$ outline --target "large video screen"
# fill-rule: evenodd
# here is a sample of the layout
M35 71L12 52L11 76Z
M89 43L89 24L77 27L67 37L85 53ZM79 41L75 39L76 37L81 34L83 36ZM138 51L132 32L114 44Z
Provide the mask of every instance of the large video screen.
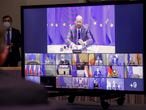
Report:
M24 71L25 79L32 81L36 83L42 84L47 87L53 88L64 89L85 89L108 90L133 91L144 91L144 83L143 60L143 4L121 4L116 5L112 4L106 5L96 5L96 4L88 6L83 4L68 6L70 5L65 5L37 7L23 7L22 9L23 22L24 50L24 58L25 56L24 65Z

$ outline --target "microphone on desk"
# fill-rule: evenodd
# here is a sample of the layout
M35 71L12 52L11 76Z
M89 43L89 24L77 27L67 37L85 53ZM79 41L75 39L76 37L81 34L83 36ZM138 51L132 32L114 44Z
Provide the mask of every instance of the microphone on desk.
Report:
M69 47L66 45L64 45L64 46L60 48L61 53L62 52L68 49Z

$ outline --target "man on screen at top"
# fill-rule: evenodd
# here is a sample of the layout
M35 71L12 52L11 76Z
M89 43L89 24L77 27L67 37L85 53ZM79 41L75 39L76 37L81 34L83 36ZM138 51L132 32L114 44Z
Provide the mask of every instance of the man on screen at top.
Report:
M82 45L84 47L88 46L92 44L93 44L93 37L90 31L88 26L83 24L83 20L82 16L79 15L76 17L75 24L71 26L67 36L67 43L70 47L75 48L78 46L76 45Z

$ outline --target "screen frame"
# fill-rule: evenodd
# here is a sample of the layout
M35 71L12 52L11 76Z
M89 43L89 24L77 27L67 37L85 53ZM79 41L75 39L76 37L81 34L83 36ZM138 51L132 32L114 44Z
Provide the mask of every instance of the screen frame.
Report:
M21 6L21 25L22 41L22 66L21 64L22 68L22 78L25 78L25 60L24 43L24 11L25 9L29 9L46 8L62 7L66 7L83 6L92 6L109 5L123 5L130 4L128 5L133 4L142 4L143 6L143 16L144 14L144 3L141 1L99 1L101 2L92 3L94 2L90 3L83 3L67 4L60 4L44 5L33 5L25 6ZM144 46L143 44L143 54L142 52L143 56L143 77L144 91L135 91L119 90L109 90L93 89L85 89L77 88L79 89L69 88L56 88L56 87L51 89L52 90L63 92L70 93L74 92L78 93L81 92L81 93L85 92L87 95L92 96L92 95L97 96L97 93L108 93L106 94L110 93L113 94L111 93L116 93L133 94L146 94L146 81L145 79L146 75L144 74L145 70L144 61L145 61ZM50 89L49 87L48 90L50 90ZM143 28L144 30L144 25ZM142 38L144 39L144 37ZM142 41L144 42L144 40ZM143 21L144 23L144 20Z

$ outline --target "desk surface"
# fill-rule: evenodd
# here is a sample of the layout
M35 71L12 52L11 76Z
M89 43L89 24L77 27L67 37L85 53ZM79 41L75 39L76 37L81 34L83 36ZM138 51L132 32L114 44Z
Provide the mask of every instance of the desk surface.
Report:
M82 53L115 53L115 46L111 46L97 45L92 45L86 48L88 49L86 51L82 51ZM65 49L64 48L65 45L48 45L47 48L47 52L50 53L72 53L72 49L69 48ZM77 48L80 49L83 47L80 45L78 45Z
M13 106L4 106L0 107L0 110L103 110L100 104L100 103L95 102L91 103L87 102L88 103L80 103L78 102L71 104L64 101L57 101L54 99L49 99L49 104L37 104L33 105L29 106L31 105L19 106L21 105ZM136 110L141 109L139 110L144 110L146 109L146 105L144 104L126 104L122 106L118 106L117 104L112 104L109 108L108 110Z
M21 67L0 67L0 70L9 70L7 71L11 70L10 71L12 70L21 71Z

